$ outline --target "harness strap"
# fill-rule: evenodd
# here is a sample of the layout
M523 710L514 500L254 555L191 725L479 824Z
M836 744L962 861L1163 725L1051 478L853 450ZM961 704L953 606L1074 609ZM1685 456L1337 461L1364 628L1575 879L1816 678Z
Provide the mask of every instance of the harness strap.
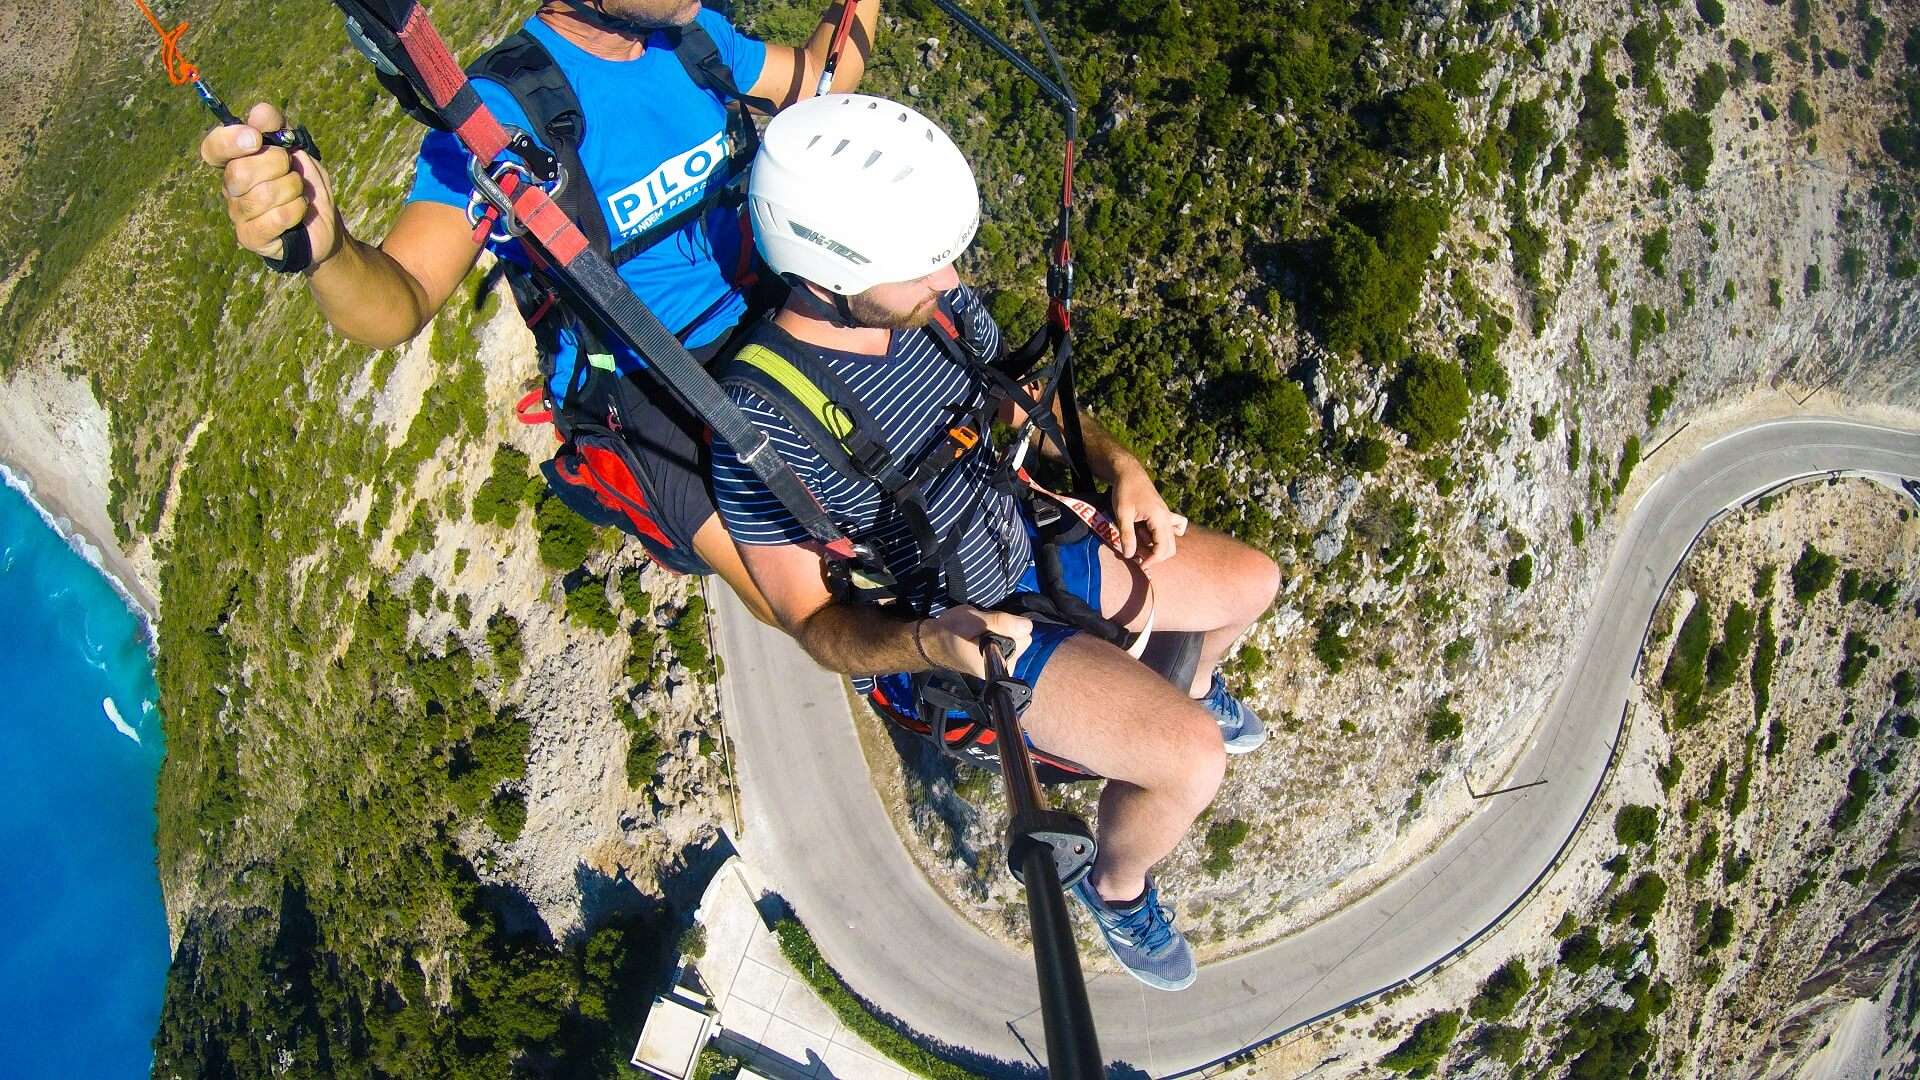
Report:
M520 174L505 169L482 190L491 204L511 211L525 230L529 255L550 277L587 323L599 325L634 347L699 417L734 448L741 459L826 552L837 559L855 559L860 553L772 448L768 439L729 401L711 377L621 279L609 260L592 251L588 237L539 185L525 182ZM415 0L335 0L385 66L404 73L478 161L497 163L509 146L509 134L481 101L424 10Z
M983 433L992 410L991 398L984 398L952 423L939 441L925 449L916 464L906 464L886 443L879 424L854 393L813 348L769 320L755 325L748 343L719 369L722 385L741 386L767 401L836 472L875 485L896 508L914 540L918 555L912 574L945 571L948 588L958 602L966 602L958 553L968 525L990 490L986 490L942 535L935 526L927 494L946 472L974 453L991 450Z

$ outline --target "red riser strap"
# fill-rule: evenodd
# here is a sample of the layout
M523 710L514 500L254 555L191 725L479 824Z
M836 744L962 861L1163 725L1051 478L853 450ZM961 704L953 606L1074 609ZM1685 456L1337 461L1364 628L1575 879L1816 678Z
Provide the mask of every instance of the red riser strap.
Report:
M416 3L409 13L406 23L397 36L425 84L434 105L454 128L456 134L471 153L480 161L490 163L498 159L506 149L509 141L506 131L479 99L466 74L437 32L424 8Z

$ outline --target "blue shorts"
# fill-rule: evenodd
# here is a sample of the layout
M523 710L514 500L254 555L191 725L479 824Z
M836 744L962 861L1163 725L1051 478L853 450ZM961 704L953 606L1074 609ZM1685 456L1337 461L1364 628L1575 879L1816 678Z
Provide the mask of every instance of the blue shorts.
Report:
M1079 541L1058 545L1063 583L1070 593L1099 610L1102 581L1099 539L1089 531ZM1060 644L1080 632L1073 627L1047 622L1035 622L1029 647L1018 658L1012 674L1030 687L1036 686L1048 662ZM875 686L889 706L909 720L917 720L912 676L907 673L893 673L875 678ZM1015 592L1040 593L1041 589L1037 566L1030 562L1018 580ZM1035 524L1023 508L1022 517L1031 541L1037 547L1040 542ZM965 719L964 714L950 710L949 719L956 722Z

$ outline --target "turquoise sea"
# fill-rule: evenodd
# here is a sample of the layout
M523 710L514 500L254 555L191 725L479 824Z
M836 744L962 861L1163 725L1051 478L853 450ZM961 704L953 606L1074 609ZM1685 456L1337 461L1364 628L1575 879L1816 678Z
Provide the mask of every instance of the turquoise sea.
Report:
M141 624L106 578L68 545L19 490L0 484L0 608L6 635L0 651L0 869L0 1028L9 1035L0 1051L0 1075L21 1080L142 1077L149 1074L168 960L166 928L156 867L154 799L164 744L152 666Z

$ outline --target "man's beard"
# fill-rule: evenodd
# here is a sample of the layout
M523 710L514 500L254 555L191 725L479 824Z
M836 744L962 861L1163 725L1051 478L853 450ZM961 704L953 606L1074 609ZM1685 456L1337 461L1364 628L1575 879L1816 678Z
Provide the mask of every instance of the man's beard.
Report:
M599 0L595 5L607 16L638 28L667 29L685 25L698 15L699 5L690 3L678 5L675 10L663 16L647 11L628 12L617 9L625 5L610 4L605 0ZM676 19L683 9L691 13L687 19Z
M876 303L863 293L848 298L848 309L858 324L865 327L895 330L909 330L922 328L931 321L937 298L930 295L921 303L909 311L903 312L892 310Z

